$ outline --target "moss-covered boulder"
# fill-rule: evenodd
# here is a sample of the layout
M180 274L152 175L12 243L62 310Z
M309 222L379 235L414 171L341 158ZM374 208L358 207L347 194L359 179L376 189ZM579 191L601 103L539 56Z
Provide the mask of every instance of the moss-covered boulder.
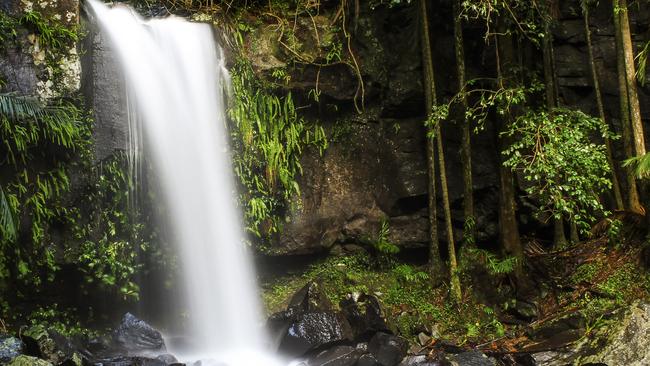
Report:
M45 360L30 356L20 355L7 364L7 366L53 366L53 364Z

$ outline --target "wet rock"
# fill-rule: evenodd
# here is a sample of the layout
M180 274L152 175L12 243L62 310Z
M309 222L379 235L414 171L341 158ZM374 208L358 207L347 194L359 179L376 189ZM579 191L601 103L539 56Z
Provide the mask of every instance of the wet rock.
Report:
M536 305L532 303L520 300L517 300L515 306L513 310L514 311L514 315L518 317L527 321L531 321L537 318L539 315Z
M78 351L79 347L70 340L56 331L51 329L47 329L41 325L37 325L29 328L21 333L21 337L26 346L26 354L44 359L58 365L62 364L73 365L80 365L83 357Z
M371 354L363 354L359 359L356 365L357 366L381 366L380 364L375 357Z
M349 366L358 365L357 361L358 361L361 355L360 351L350 346L338 346L322 351L306 362L308 366Z
M302 314L307 312L328 311L332 310L332 304L325 294L322 290L320 285L317 282L311 281L293 295L288 306L289 309L295 309L297 315Z
M283 336L279 346L279 353L292 357L300 356L310 351L331 344L339 342L351 341L353 337L352 331L350 326L346 319L339 313L331 312L314 312L304 314L298 317L297 320L290 325Z
M599 349L596 355L581 358L581 362L602 363L610 365L650 365L650 304L635 304L628 309L623 316L621 322L614 327L610 328L607 334L602 334L607 336L607 344L603 347Z
M369 352L376 358L380 365L385 366L396 366L406 355L408 347L408 342L403 338L386 333L380 332L373 336L369 343L368 348Z
M123 318L118 328L114 331L112 339L115 347L119 350L129 355L134 355L146 353L164 353L166 349L161 333L145 322L139 319L130 313L126 313Z
M427 356L423 355L415 355L413 356L409 356L403 359L399 366L447 366L451 364L446 360L430 360Z
M431 342L432 338L426 334L422 332L418 334L417 339L418 337L418 342L421 346L425 346L429 344Z
M53 366L53 364L45 360L40 359L35 357L24 355L20 355L15 358L10 362L5 365L8 366Z
M453 366L496 366L495 360L489 358L484 354L480 352L476 351L470 351L448 356L449 360Z
M96 361L91 364L94 366L168 366L169 364L161 360L143 357L118 357L114 358Z
M177 358L174 355L170 354L164 354L157 356L156 359L170 365L173 364L177 364L178 362Z
M8 362L16 357L20 355L24 352L24 345L22 341L18 338L6 335L0 335L0 363L4 363Z
M348 294L345 299L341 301L340 308L354 331L355 339L360 340L368 340L376 333L380 331L387 331L388 328L382 314L381 306L377 298L371 295L361 294Z

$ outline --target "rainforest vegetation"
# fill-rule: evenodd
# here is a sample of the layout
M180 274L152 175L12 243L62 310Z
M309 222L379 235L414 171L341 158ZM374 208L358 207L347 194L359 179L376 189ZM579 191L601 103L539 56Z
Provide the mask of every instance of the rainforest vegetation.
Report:
M128 3L147 16L175 15L213 24L227 55L230 80L227 120L239 203L247 231L246 243L255 253L264 304L269 315L284 309L292 295L310 281L318 283L335 307L355 293L376 296L391 331L422 351L438 340L488 353L515 355L531 351L550 333L571 330L571 338L538 346L547 351L594 338L619 320L611 314L650 300L650 246L646 208L650 203L650 159L645 140L650 114L650 89L647 65L650 52L650 2L643 0L184 0L133 0ZM0 334L15 334L34 325L49 328L66 335L106 333L124 311L151 311L176 294L177 263L165 225L157 224L164 213L149 162L120 145L99 158L102 98L87 90L97 86L97 66L92 60L96 31L82 9L55 1L42 5L9 0L0 6Z

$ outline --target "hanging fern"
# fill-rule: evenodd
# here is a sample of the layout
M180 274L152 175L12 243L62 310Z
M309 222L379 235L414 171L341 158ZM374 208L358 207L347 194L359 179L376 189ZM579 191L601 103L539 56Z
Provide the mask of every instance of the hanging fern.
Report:
M650 174L650 153L645 153L647 154L641 156L630 158L624 161L622 166L632 168L636 176L640 178L647 178Z

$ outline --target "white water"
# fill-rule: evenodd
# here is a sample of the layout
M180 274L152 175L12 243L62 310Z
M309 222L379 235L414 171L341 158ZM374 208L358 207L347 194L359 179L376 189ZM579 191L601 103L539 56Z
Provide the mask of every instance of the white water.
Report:
M169 350L187 361L194 359L209 359L232 366L266 366L280 364L265 355L264 350L268 342L262 327L261 311L253 268L245 245L240 213L235 204L236 195L228 152L225 124L225 107L224 92L229 82L222 51L215 43L211 27L205 24L191 23L178 18L143 20L127 7L118 5L110 8L93 0L88 0L104 33L109 36L125 75L127 85L138 116L134 120L141 121L147 148L146 154L151 158L162 187L163 193L179 252L189 310L191 349Z

